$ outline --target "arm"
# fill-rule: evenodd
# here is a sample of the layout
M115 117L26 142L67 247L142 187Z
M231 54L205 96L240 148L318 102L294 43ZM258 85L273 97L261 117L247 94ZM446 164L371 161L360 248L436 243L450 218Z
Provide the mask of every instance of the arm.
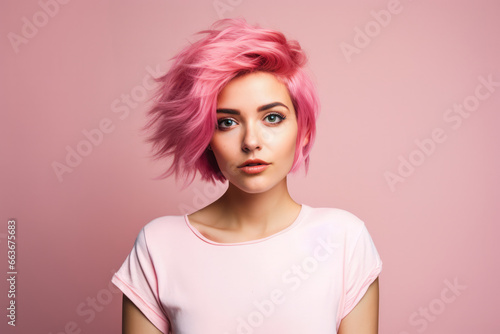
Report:
M124 293L123 297L122 320L122 334L162 334L162 332L155 327L144 315Z
M379 290L378 277L370 286L363 297L350 313L342 319L339 329L338 334L378 334L378 322L379 300Z

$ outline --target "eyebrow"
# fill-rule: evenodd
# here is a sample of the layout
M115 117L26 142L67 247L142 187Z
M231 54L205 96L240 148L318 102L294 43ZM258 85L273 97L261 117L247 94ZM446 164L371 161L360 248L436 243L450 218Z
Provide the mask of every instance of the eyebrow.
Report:
M288 110L290 109L284 104L280 102L274 102L272 103L271 103L258 107L257 111L264 111L268 110L277 106L281 106L286 108ZM240 115L240 113L238 110L234 109L221 108L216 110L217 113L224 113L236 115Z

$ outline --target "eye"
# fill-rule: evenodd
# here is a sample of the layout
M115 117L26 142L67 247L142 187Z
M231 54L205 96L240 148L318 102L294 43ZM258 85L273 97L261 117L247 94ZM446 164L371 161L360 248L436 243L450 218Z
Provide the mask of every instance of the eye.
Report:
M223 129L227 129L237 124L233 119L227 118L221 118L223 119L219 119L217 123L218 129L225 130Z
M282 122L286 117L284 115L275 112L267 115L266 114L265 120L266 120L271 124L278 124Z

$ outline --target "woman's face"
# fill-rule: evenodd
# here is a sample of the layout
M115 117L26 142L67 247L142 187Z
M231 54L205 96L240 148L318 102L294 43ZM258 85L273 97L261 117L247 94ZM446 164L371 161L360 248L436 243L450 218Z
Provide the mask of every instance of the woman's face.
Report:
M210 145L222 173L231 184L248 193L260 193L272 188L281 182L286 182L285 179L293 164L297 137L297 122L294 108L286 86L276 79L272 74L264 72L255 72L234 79L227 84L218 96L217 105L217 127L212 138Z

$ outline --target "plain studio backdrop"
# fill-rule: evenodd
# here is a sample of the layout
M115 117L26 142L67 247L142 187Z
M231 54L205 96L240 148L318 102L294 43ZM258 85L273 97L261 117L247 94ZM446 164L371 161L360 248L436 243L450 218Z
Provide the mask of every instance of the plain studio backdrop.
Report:
M0 260L3 275L8 277L8 220L16 219L15 285L4 279L0 282L1 333L118 333L121 325L121 295L109 281L130 251L139 230L154 217L191 212L216 199L225 188L196 181L183 191L173 178L157 181L151 179L165 169L166 162L153 163L148 157L149 147L140 133L152 88L152 78L167 70L169 58L193 38L193 34L223 17L244 17L251 23L283 31L289 38L298 39L308 55L322 105L317 137L307 177L303 170L288 179L294 200L315 207L337 207L351 211L366 223L385 265L380 278L380 332L388 334L451 333L498 333L498 285L500 162L498 151L500 118L500 4L496 1L437 1L415 0L349 1L179 0L118 1L4 0L1 4L1 93ZM10 301L15 301L15 327L8 324Z

